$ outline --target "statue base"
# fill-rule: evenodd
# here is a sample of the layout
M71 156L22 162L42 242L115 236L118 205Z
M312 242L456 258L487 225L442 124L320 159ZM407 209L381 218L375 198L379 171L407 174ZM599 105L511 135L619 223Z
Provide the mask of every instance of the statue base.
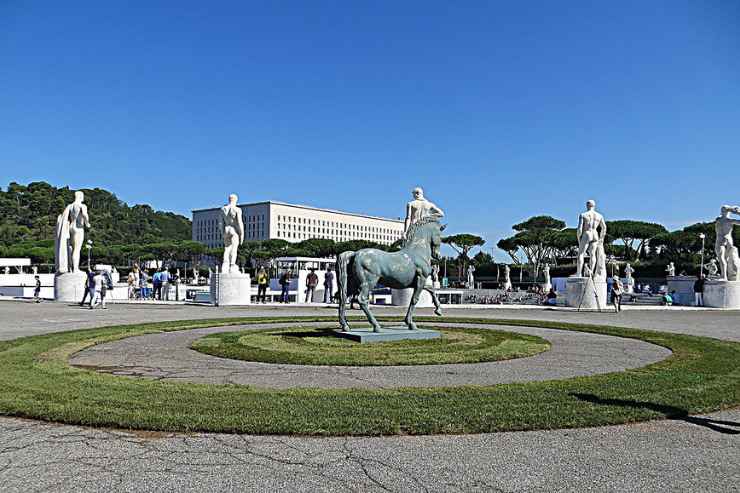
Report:
M542 290L546 293L549 292L552 287L552 284L550 283L543 283L541 286Z
M54 278L54 300L60 302L74 302L79 303L82 299L84 295L87 281L87 276L85 272L81 271L73 272L57 273Z
M365 329L355 329L344 332L340 330L333 330L335 336L362 343L387 342L406 340L423 340L441 338L440 331L424 329L411 330L405 327L381 328L380 332L373 332L371 328Z
M246 305L251 304L251 279L249 274L237 273L214 273L210 279L210 295L211 303L218 306L225 306Z
M566 306L580 309L589 310L603 309L607 308L609 301L607 297L607 285L606 280L595 279L584 277L570 277L566 279Z
M728 309L740 309L740 281L710 280L706 280L704 287L704 292L703 297L705 306L710 307Z
M403 289L391 289L391 304L394 306L408 306L410 305L414 290L413 288L407 288ZM425 289L421 294L416 307L419 308L435 307L431 295Z
M692 306L695 304L694 284L698 278L694 276L667 276L667 290L669 294L675 290L675 296L672 296L675 305Z

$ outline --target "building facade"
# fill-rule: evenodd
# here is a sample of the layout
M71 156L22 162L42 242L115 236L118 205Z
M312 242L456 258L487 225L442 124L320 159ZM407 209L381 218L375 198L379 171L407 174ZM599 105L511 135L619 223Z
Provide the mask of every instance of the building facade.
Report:
M389 245L403 237L404 224L402 220L385 218L272 201L240 204L244 221L246 241L256 240L281 239L294 243L313 238L329 239L339 242L354 240L367 240L382 244ZM220 207L192 210L192 239L211 247L223 247L222 233L219 223Z

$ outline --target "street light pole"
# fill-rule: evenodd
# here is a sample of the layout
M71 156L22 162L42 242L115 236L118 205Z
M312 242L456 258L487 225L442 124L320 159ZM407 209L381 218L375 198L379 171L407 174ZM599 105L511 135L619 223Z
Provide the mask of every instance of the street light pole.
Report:
M703 233L700 233L699 236L702 241L701 253L700 270L700 277L703 277L704 257L705 237L707 236Z
M86 246L88 254L88 270L92 269L91 268L91 258L92 240L88 240Z

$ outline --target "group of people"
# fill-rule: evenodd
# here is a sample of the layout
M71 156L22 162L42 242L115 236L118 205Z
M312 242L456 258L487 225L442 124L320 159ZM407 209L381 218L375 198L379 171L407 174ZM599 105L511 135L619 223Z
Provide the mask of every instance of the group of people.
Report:
M177 283L178 279L177 274L170 274L169 270L163 267L158 267L150 279L150 277L145 270L135 265L129 273L127 278L128 294L128 299L143 299L170 300L170 286ZM151 278L152 287L149 287L149 281Z
M316 270L312 268L306 277L305 286L305 302L310 303L314 302L314 296L320 280ZM335 273L330 269L325 271L323 284L324 290L323 303L332 303L334 298L334 285ZM291 281L293 276L291 270L286 270L278 277L278 283L281 288L280 303L289 303L289 293ZM258 271L256 277L258 288L258 293L257 302L266 303L266 294L269 281L269 277L262 266Z
M85 305L86 300L89 298L89 309L91 310L100 305L102 309L106 309L106 297L107 291L113 290L113 282L109 271L105 270L98 271L88 268L86 274L85 290L82 299L79 304L81 307Z

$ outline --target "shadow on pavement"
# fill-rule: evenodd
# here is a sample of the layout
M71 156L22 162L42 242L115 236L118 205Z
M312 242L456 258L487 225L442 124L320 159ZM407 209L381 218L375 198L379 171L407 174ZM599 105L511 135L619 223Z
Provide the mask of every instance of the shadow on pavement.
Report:
M596 404L605 405L648 409L661 414L667 419L680 420L700 426L705 427L717 432L727 434L740 434L740 423L731 421L725 421L699 417L695 416L690 416L686 410L680 408L648 402L644 402L631 400L600 398L592 394L571 393L571 395L581 400Z

